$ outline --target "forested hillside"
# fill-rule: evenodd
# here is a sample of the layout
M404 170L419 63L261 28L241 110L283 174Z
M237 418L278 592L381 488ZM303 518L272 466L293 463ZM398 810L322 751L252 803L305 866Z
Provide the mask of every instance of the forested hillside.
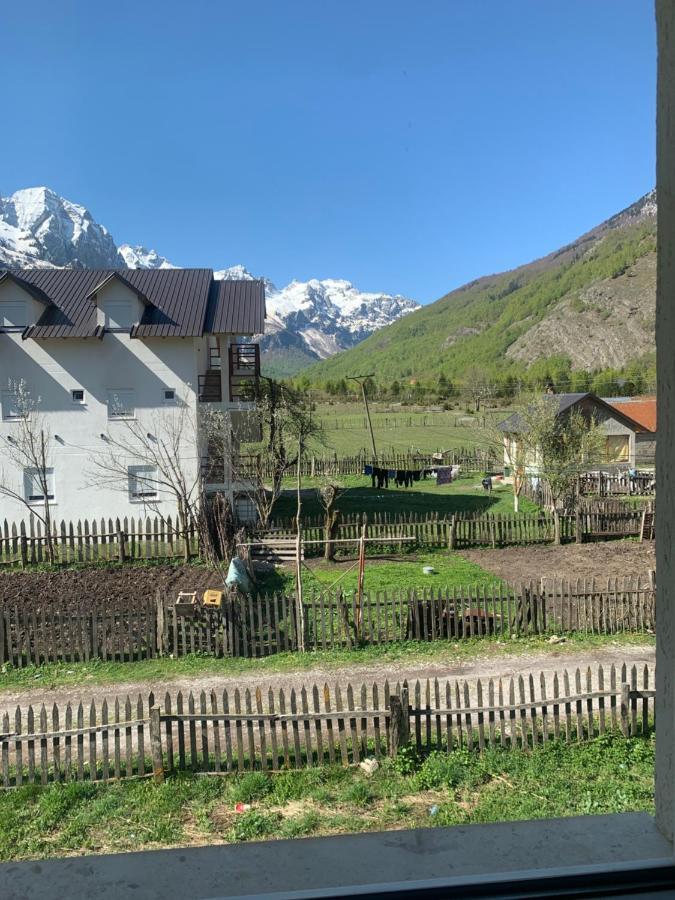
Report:
M539 260L505 273L477 279L377 332L356 347L308 369L305 374L312 383L332 388L349 374L374 372L378 384L397 381L438 382L439 378L462 382L478 370L484 377L502 382L540 373L575 381L582 387L593 372L630 369L633 375L649 373L654 347L656 204L653 192L571 244Z

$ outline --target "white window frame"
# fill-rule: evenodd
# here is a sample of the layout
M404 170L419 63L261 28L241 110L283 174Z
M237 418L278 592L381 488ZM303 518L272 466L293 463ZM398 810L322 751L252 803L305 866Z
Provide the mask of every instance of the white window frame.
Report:
M23 488L25 501L29 504L44 504L45 500L44 495L40 493L41 489L40 485L35 483L40 471L35 467L27 467L23 469ZM48 490L47 500L51 506L56 499L54 467L49 466L45 468Z
M10 390L4 390L1 392L2 418L3 421L18 421L27 417L20 414L21 413L13 414L11 408L16 400L15 393Z
M150 464L134 464L128 466L129 501L135 503L145 503L157 500L159 495L158 486L142 483L142 476L152 476L152 480L156 482L159 476L157 467ZM139 474L141 477L141 485L138 480Z
M177 402L177 392L175 388L167 387L162 388L162 402L164 405L171 406L175 405ZM173 398L167 398L165 394L169 391L173 392Z
M135 395L135 390L128 388L121 388L117 389L109 389L107 392L107 410L108 420L112 421L125 420L132 420L136 418ZM125 396L130 402L124 404L120 403L121 412L114 412L115 397L121 399Z
M83 388L75 388L71 390L71 400L74 405L82 405L86 403L86 394ZM80 399L76 398L75 395L76 392L79 393L81 392L82 396Z

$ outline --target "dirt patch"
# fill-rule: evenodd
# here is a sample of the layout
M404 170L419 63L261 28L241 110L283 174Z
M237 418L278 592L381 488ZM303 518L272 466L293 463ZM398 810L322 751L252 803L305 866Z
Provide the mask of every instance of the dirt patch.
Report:
M462 556L508 582L518 585L525 581L556 577L570 579L595 577L601 579L640 575L646 577L656 564L654 544L625 541L615 541L580 545L573 544L560 546L515 547L498 550L476 550L462 551Z
M106 567L95 567L78 570L68 570L49 572L8 572L0 574L0 601L21 602L35 599L69 601L79 604L84 600L99 601L132 601L154 596L158 588L167 593L172 594L185 590L202 592L210 587L222 588L218 574L199 566L182 566L164 565L159 566L123 565Z

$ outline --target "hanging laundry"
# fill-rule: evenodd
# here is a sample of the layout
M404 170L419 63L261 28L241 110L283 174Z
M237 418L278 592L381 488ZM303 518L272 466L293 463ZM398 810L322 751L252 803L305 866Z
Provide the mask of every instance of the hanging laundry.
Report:
M372 476L373 472L373 466L371 465L365 464L364 467L363 474L367 476Z
M449 485L452 481L452 468L448 466L445 466L436 468L436 485Z

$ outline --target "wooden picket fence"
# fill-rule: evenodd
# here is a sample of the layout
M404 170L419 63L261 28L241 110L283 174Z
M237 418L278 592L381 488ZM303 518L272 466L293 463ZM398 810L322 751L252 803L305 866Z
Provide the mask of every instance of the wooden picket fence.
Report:
M336 542L353 542L352 547L338 546L340 553L353 552L363 533L364 521L366 529L365 535L379 553L383 548L377 546L377 537L395 549L402 550L412 544L433 548L465 549L484 546L497 548L506 546L551 543L554 539L554 520L550 513L541 511L533 514L513 514L453 515L445 518L435 514L424 515L379 513L366 518L358 514L342 516L334 536ZM562 512L560 516L561 537L564 542L576 541L579 533L582 541L598 539L624 538L641 535L642 509L626 508L614 511L596 511ZM321 516L304 520L302 533L304 553L309 556L323 555L325 544L325 529ZM295 540L296 530L292 520L275 520L267 530L257 536L259 541L284 540Z
M60 564L147 559L185 558L187 541L187 555L196 556L199 552L199 539L195 521L188 524L187 535L179 528L178 521L170 516L165 519L157 517L87 520L52 522L52 543L55 553L55 560ZM47 538L43 523L33 515L26 522L10 523L5 519L0 532L0 564L28 566L48 562Z
M345 688L313 685L291 690L263 688L183 695L179 692L85 704L21 709L3 713L0 737L0 782L4 788L59 782L119 780L153 775L159 782L167 772L186 771L222 774L256 771L269 772L333 764L354 765L366 758L394 755L409 742L421 754L437 751L451 753L460 747L479 752L489 748L525 750L554 741L581 742L609 732L620 732L626 737L648 734L653 726L654 674L648 667L628 669L625 664L620 668L554 673L474 681L435 681L373 684Z
M511 636L574 633L610 634L655 631L655 591L653 578L636 576L598 582L594 579L548 580L515 588L504 584L416 590L365 592L359 600L357 594L327 593L304 596L304 641L300 640L295 596L227 597L221 609L201 608L190 618L176 610L175 597L143 598L133 603L97 601L63 601L58 598L38 598L20 603L0 602L0 662L18 667L49 662L91 660L130 661L162 655L183 656L197 653L218 657L260 657L299 650L327 650L407 641L456 641L474 638L510 640Z
M397 452L392 448L378 454L376 463L379 467L394 470L404 469L413 470L435 467L440 464L445 465L459 465L462 475L479 474L497 471L499 461L493 452L479 449L456 448L443 451L442 463L432 453ZM374 460L372 451L364 448L355 454L342 456L306 454L300 462L301 474L305 477L334 477L363 475L365 465L372 465ZM243 471L255 472L265 478L271 478L273 474L273 466L264 456L252 454L240 458L239 468Z

